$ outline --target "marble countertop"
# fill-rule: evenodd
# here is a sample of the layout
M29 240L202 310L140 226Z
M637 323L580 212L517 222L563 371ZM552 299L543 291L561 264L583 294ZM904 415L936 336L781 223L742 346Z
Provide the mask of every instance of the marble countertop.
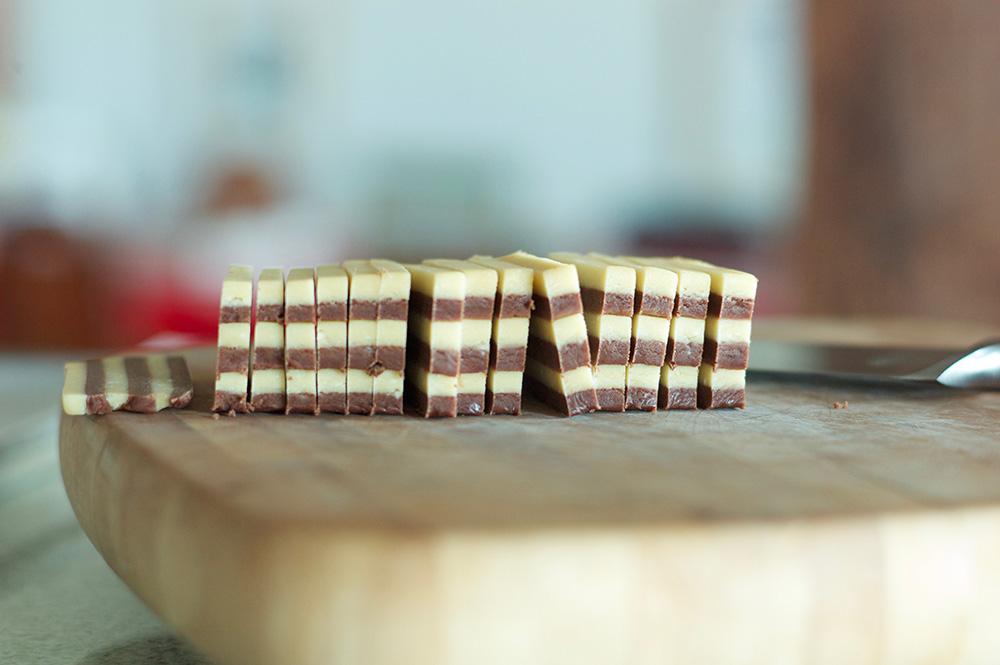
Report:
M74 516L61 479L58 455L58 436L63 358L33 355L0 355L0 663L27 665L65 664L98 665L149 663L172 665L200 665L208 662L184 643L119 580L89 541Z

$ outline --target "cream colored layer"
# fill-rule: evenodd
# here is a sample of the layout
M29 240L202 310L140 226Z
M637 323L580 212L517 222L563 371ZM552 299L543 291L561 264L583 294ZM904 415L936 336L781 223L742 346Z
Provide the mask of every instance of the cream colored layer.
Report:
M346 348L348 339L347 323L342 321L319 321L316 326L317 342L317 348Z
M603 261L612 265L619 265L629 267L636 271L636 290L648 294L663 298L675 299L677 291L678 276L676 272L661 267L646 265L626 257L618 257L597 253L591 253L587 256Z
M254 342L254 346L258 348L284 348L285 340L284 341L285 328L283 324L279 323L264 321L258 321L255 323Z
M633 336L638 340L644 340L657 341L665 343L668 341L671 327L671 319L664 318L645 315L636 315L633 319Z
M478 255L470 258L470 262L490 268L497 272L497 296L508 295L532 295L533 272L531 269L500 259Z
M465 276L463 272L426 264L404 264L411 276L411 289L434 299L450 299L465 300Z
M245 265L230 265L223 281L221 293L221 307L248 307L252 305L253 282L253 268Z
M285 283L283 270L278 268L268 268L261 271L257 284L257 305L283 305L284 301L284 293Z
M128 384L123 356L105 358L102 362L105 375L105 394L107 400L113 409L120 408L128 398Z
M569 252L556 252L548 254L550 259L574 265L577 270L580 286L595 289L609 293L634 295L636 287L636 272L634 268L623 265L610 263L595 257Z
M347 325L347 343L352 347L375 347L377 338L377 330L376 321L370 320L350 320Z
M597 315L589 313L584 313L586 328L589 334L601 340L620 341L630 341L632 334L633 317L629 316L609 315Z
M714 370L711 364L702 364L699 369L698 384L709 387L715 390L726 389L741 389L745 388L746 369L720 369Z
M428 343L433 349L448 350L460 352L462 344L462 321L439 321L433 322L423 316L415 316L412 323L412 331L415 337Z
M488 384L491 390L494 394L505 393L515 393L520 394L522 389L523 376L523 372L519 371L501 371L499 372L490 370L488 377Z
M434 396L455 397L458 393L458 376L453 377L437 374L431 374L427 372L421 367L413 365L407 368L408 379L417 387L428 396Z
M462 342L463 348L489 349L492 330L492 320L465 320L462 324Z
M400 263L386 259L372 259L371 264L381 276L380 291L380 300L395 300L408 299L411 287L411 279L409 271Z
M584 318L580 315L566 317L553 321L540 317L535 316L531 317L529 325L531 335L551 342L558 347L568 343L587 341L587 330Z
M385 394L389 394L395 397L401 397L403 392L404 376L403 372L386 370L374 377L373 388L373 393Z
M285 287L285 300L286 306L294 306L298 305L315 306L316 301L315 284L315 274L312 268L296 268L289 271Z
M316 327L314 323L300 322L294 322L285 324L285 349L316 349Z
M360 260L349 260L344 262L343 266L348 277L349 302L372 302L377 301L381 284L381 278L379 273L372 265L370 261Z
M423 263L447 269L460 271L464 273L466 281L465 289L466 296L477 297L486 297L492 299L496 297L498 282L498 272L493 268L469 261L446 259L430 259Z
M708 339L713 339L719 342L742 342L749 343L751 334L751 320L747 319L719 319L718 317L710 316L706 318L705 327L705 337Z
M377 346L406 346L407 334L407 321L403 320L380 320L377 325Z
M641 263L674 271L678 277L677 293L679 297L707 299L709 295L711 286L711 279L708 273L685 262L678 262L659 257L627 257L631 260Z
M348 394L355 393L371 394L374 387L374 378L363 369L346 369L346 390Z
M593 384L596 389L617 389L624 390L626 383L626 365L596 365L593 370Z
M563 395L569 395L594 388L593 374L588 366L584 366L565 373L561 373L542 365L533 359L529 357L526 362L526 373L542 383Z
M223 372L218 375L215 385L217 391L222 391L240 394L245 394L248 390L248 375L237 372Z
M322 369L317 371L317 383L318 391L322 393L328 393L341 394L345 393L347 389L346 380L347 371L334 369Z
M170 405L170 398L173 392L174 386L171 380L171 373L166 354L153 354L146 357L150 369L152 388L152 392L154 396L154 403L157 411L166 408Z
M251 323L223 323L219 325L218 340L218 346L228 348L245 348L249 350L250 346L250 337Z
M464 394L471 394L484 395L487 382L487 372L477 372L475 373L460 373L458 379L458 392Z
M579 279L575 266L522 252L518 252L500 258L501 259L533 270L533 294L554 298L571 293L579 293Z
M626 383L627 387L644 388L654 390L658 387L660 381L661 367L653 365L628 365L626 371Z
M677 343L703 343L705 332L705 320L686 317L675 317L671 319L670 330L670 338Z
M718 266L704 261L681 257L670 257L668 260L677 265L681 265L705 272L709 274L711 283L711 291L724 297L754 299L757 289L758 279L750 273Z
M349 289L349 280L345 269L338 265L321 265L316 268L316 299L318 303L335 303L339 302L346 303L348 299Z
M675 368L671 368L667 363L661 368L660 385L668 389L689 388L697 388L698 384L699 371L699 367L685 367L679 366Z
M253 371L250 378L251 394L258 395L272 393L285 393L285 388L286 380L285 371L280 369L270 369L266 370L257 370Z
M498 318L493 321L493 330L492 334L493 340L498 348L517 348L526 346L529 329L529 318L512 318L500 319Z
M62 395L62 401L64 412L69 415L85 415L87 398L85 390L86 382L86 362L68 362L64 368L64 383Z
M317 388L317 372L313 370L286 369L286 390L289 395L296 394L315 395Z

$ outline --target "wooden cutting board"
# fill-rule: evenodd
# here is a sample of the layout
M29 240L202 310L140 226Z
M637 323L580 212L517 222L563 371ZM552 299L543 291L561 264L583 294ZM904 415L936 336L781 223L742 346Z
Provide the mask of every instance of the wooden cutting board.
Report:
M189 353L197 394L189 410L62 419L60 448L68 495L88 536L119 576L176 630L220 663L428 663L838 663L1000 663L1000 393L963 392L932 386L871 386L840 381L751 379L746 411L593 414L566 419L533 405L525 416L426 420L420 418L254 415L212 418L212 349ZM900 324L832 326L811 325L832 336L965 345L988 330L911 328ZM760 324L758 334L811 331L809 323Z

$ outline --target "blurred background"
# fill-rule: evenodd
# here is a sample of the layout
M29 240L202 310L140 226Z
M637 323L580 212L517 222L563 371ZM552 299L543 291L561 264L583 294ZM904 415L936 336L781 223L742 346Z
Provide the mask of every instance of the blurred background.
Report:
M214 336L220 284L228 263L291 267L380 255L402 260L514 251L593 250L691 255L754 271L761 277L758 313L894 314L1000 322L1000 300L988 288L1000 282L1000 133L996 120L1000 102L1000 3L867 0L616 0L486 0L141 0L0 0L0 344L7 348L106 348L131 345L162 329Z

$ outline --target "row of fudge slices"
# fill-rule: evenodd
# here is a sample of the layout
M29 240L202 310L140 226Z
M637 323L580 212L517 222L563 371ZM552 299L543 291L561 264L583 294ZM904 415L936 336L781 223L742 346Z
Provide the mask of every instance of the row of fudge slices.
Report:
M406 265L378 259L300 270L263 270L257 284L256 319L251 343L252 268L232 266L222 288L215 408L219 411L246 412L401 414L405 396L424 417L520 413L522 388L567 416L596 410L609 411L743 407L751 320L757 281L752 275L690 259L625 257L561 252L546 258L520 252L499 258L476 256L466 261L437 259Z

